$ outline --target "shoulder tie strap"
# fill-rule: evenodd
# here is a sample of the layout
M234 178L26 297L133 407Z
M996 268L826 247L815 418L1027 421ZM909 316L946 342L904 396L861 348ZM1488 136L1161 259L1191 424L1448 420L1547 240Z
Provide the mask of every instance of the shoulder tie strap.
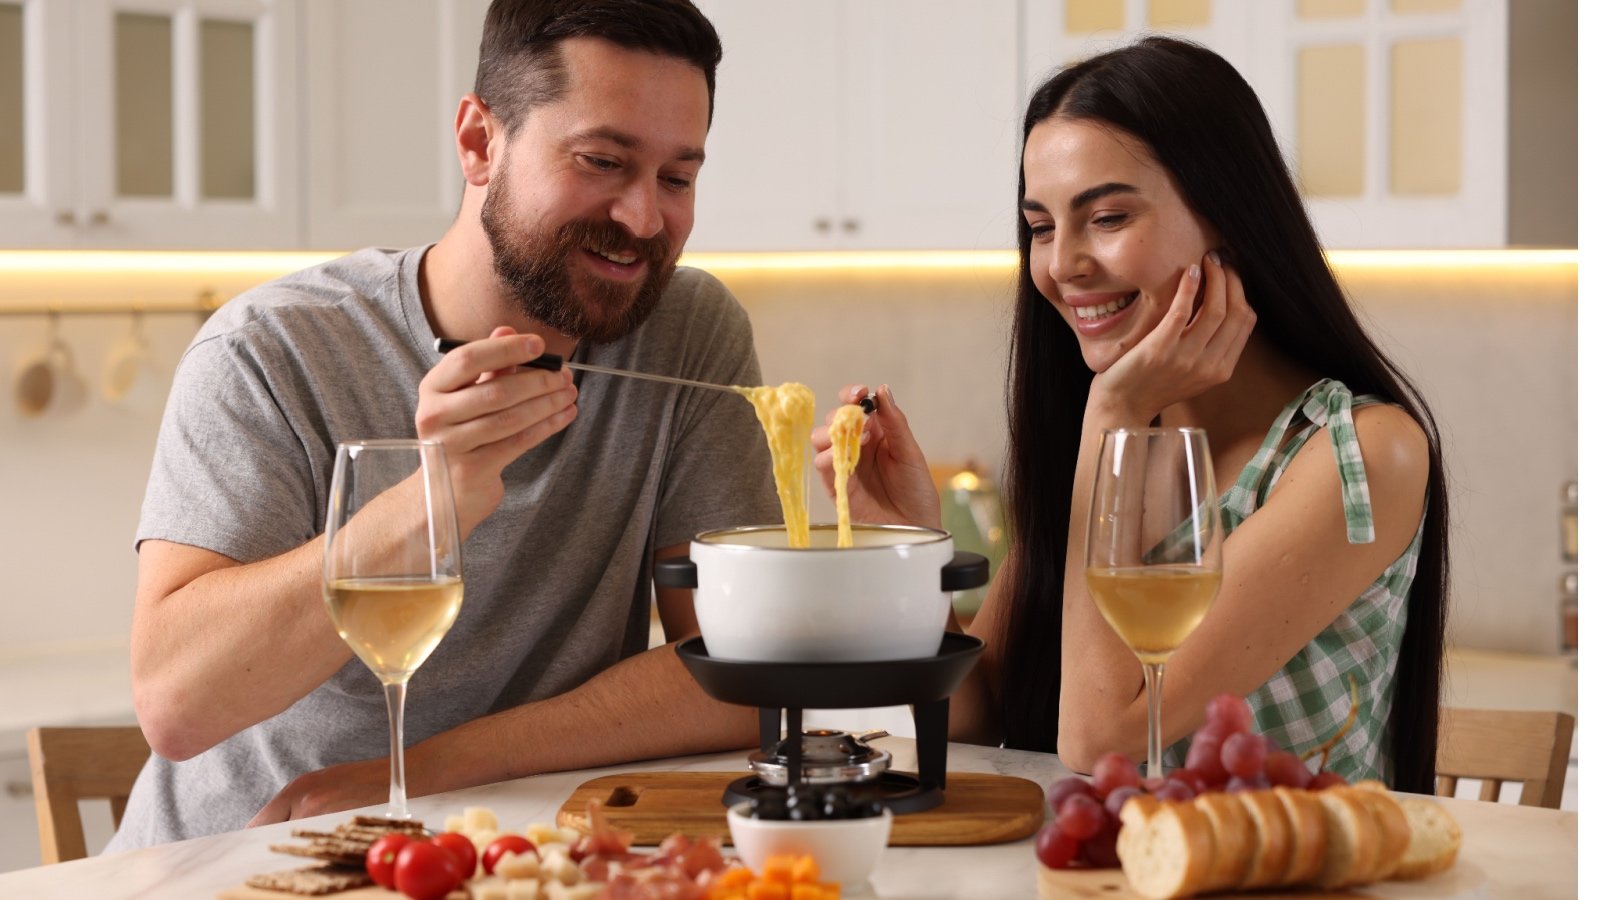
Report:
M1302 409L1309 421L1328 430L1341 484L1341 492L1347 528L1347 540L1353 544L1372 543L1375 539L1375 529L1367 477L1353 420L1354 398L1348 387L1338 381L1326 380L1314 386Z

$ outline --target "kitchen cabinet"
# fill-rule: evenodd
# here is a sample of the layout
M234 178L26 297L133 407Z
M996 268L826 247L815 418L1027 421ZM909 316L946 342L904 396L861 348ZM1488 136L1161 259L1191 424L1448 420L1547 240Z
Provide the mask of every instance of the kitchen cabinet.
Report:
M801 4L778 0L705 0L699 5L718 28L724 48L706 162L697 184L697 217L689 248L702 251L1009 247L1015 244L1016 125L1018 120L1017 7L1013 2L976 4L960 0L821 0Z
M1254 0L1024 0L1024 69L1035 81L1051 66L1128 41L1145 31L1169 32L1205 43L1233 62L1261 98L1324 243L1335 248L1494 247L1523 244L1576 246L1576 4L1570 0L1301 0L1260 4Z
M435 241L452 222L459 206L463 182L454 147L452 124L459 99L473 88L483 18L490 0L414 0L400 5L390 0L318 0L305 6L306 247L319 250L342 250L374 245L403 247Z
M0 0L0 243L11 248L285 248L297 245L297 125L292 94L296 2L289 0Z

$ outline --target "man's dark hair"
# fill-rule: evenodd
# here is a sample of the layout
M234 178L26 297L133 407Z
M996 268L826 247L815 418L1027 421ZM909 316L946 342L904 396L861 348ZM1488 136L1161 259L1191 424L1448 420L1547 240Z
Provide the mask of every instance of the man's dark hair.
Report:
M715 28L689 0L494 0L485 17L474 91L511 133L516 134L528 109L561 99L569 85L559 45L569 38L596 37L628 49L647 51L682 59L700 68L705 74L709 99L714 99L715 71L723 52Z

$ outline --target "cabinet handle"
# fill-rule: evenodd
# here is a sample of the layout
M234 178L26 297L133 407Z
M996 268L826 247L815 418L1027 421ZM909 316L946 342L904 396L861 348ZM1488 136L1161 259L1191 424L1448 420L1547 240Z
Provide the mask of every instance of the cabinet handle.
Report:
M814 223L815 230L819 233L825 234L830 232L832 227L831 220L824 218L817 218Z
M855 234L859 229L859 222L854 218L847 218L842 221L842 230L846 233Z
M101 210L96 210L91 214L89 222L91 226L107 226L110 222L110 217L107 211Z
M31 782L13 781L7 781L4 787L5 794L12 799L20 799L32 796L33 792L33 786Z
M56 213L55 218L55 223L60 226L71 227L76 225L76 216L74 212L70 210L61 210Z

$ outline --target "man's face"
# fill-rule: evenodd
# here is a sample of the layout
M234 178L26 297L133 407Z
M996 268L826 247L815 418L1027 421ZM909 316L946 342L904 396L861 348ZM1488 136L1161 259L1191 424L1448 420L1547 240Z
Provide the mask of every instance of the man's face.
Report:
M709 118L709 100L703 71L685 60L625 49L597 39L581 38L563 44L569 89L562 100L530 109L515 137L507 137L489 180L481 217L498 276L523 313L572 337L597 343L616 340L638 327L659 301L693 224L694 183L703 158Z

